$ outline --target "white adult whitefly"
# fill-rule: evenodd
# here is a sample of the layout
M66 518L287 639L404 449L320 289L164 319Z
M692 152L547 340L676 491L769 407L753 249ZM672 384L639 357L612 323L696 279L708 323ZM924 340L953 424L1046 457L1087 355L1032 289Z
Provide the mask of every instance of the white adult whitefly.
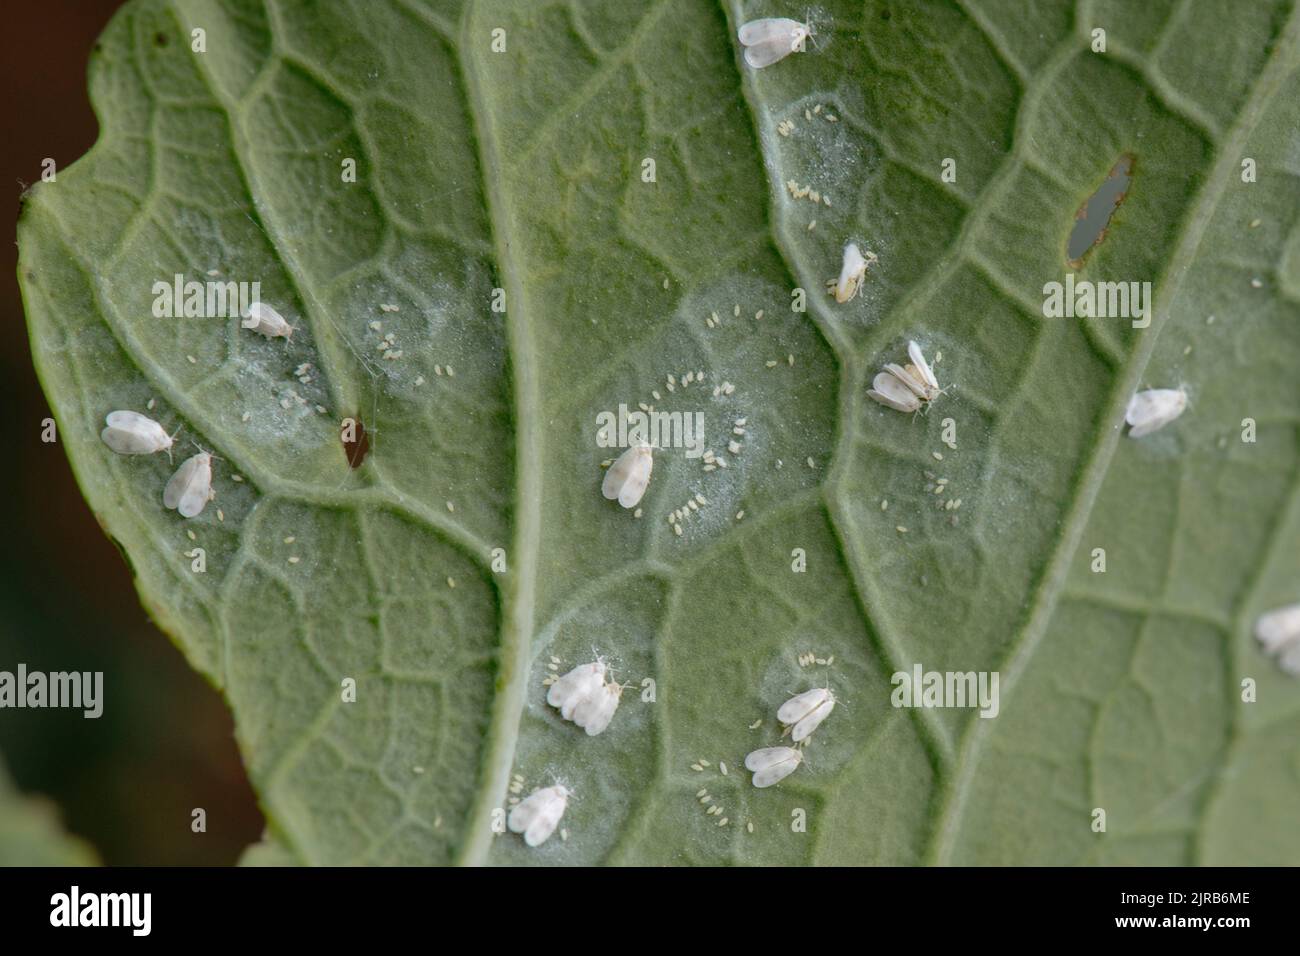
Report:
M896 363L887 363L884 367L884 372L892 376L916 396L920 401L929 401L927 396L931 393L920 372L911 364L905 367L901 366Z
M1181 416L1187 407L1187 394L1183 388L1177 389L1149 389L1137 392L1130 400L1125 413L1125 419L1130 426L1129 437L1139 438L1162 428Z
M614 682L606 682L594 692L581 701L574 711L572 721L590 736L595 736L603 732L608 726L618 706L623 689L621 684Z
M827 688L815 688L797 695L781 705L777 712L777 718L782 723L793 727L791 737L792 741L798 743L813 733L833 710L836 701L832 692Z
M917 342L910 340L908 344L908 352L912 362L908 367L908 371L919 376L925 388L924 398L928 401L933 400L940 392L937 379L920 346Z
M842 304L851 301L860 293L868 267L876 262L878 258L874 253L868 251L864 254L855 242L848 242L844 248L841 271L837 280L828 280L828 289L834 296L837 302Z
M759 749L748 754L745 760L745 767L753 773L752 783L757 788L764 788L774 785L795 771L801 763L803 758L802 751L792 747L779 746Z
M547 703L559 709L562 717L567 720L573 719L573 713L578 704L599 690L605 681L606 666L601 659L593 662L577 666L556 680L550 687L547 694Z
M536 790L513 808L507 818L508 829L516 833L522 833L526 844L531 847L540 846L553 834L566 809L568 799L573 793L562 785L556 785Z
M626 448L607 470L602 481L602 494L606 499L617 500L622 507L632 509L638 504L646 491L651 476L653 464L653 451L649 444L642 442Z
M174 443L174 435L169 435L159 423L140 413L128 410L119 410L108 413L105 420L106 426L101 432L101 439L113 452L124 455L151 454L160 451L169 451Z
M918 342L908 341L908 352L911 361L904 367L894 363L885 364L883 372L877 374L868 393L873 400L900 411L915 412L923 402L931 402L942 393L935 375Z
M201 513L209 500L214 497L212 485L211 453L201 452L183 462L164 488L163 499L165 507L177 510L180 515L186 518L194 517Z
M743 47L746 62L751 68L760 69L778 62L794 52L803 52L808 38L812 33L810 25L790 18L764 18L747 22L739 28L738 37Z
M278 311L268 304L258 301L249 304L244 313L241 327L254 331L268 338L277 337L283 337L290 339L295 329L282 317Z
M1293 676L1300 676L1300 602L1261 614L1255 625L1255 635L1265 653L1274 658L1285 672Z
M559 709L562 717L573 722L590 736L596 736L607 728L617 709L623 689L621 684L606 680L607 668L602 659L573 668L551 685L547 695L547 703Z
M888 371L882 371L876 375L867 395L878 403L903 412L916 412L921 406L921 398L900 378Z
M908 347L909 357L913 360L904 367L894 363L885 364L884 370L896 378L920 399L925 402L931 401L941 393L937 380L919 345L914 341L909 341Z

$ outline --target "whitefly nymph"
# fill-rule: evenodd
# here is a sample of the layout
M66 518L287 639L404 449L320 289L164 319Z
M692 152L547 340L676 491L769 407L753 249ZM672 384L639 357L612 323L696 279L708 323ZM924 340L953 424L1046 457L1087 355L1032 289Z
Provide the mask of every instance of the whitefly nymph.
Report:
M868 268L878 260L877 256L869 250L863 253L856 243L850 242L844 247L841 271L838 279L827 280L827 291L841 304L849 302L860 293Z
M766 788L779 782L795 771L803 760L803 752L797 748L781 746L758 749L748 754L745 760L745 767L753 773L752 782L756 788Z
M1182 415L1187 406L1187 394L1184 388L1174 389L1149 389L1137 392L1132 396L1126 409L1125 418L1130 427L1129 438L1140 438L1164 427Z
M532 848L545 843L554 832L567 807L568 800L573 793L563 785L557 785L536 790L513 808L507 817L507 826L513 833L521 833L526 844Z
M618 501L621 506L627 509L634 508L644 495L650 479L653 465L653 454L651 445L643 442L627 448L606 471L602 483L602 494L606 499Z
M778 62L794 52L804 52L807 40L812 34L811 24L788 18L764 18L747 22L740 27L737 37L744 48L745 61L751 68L760 69Z

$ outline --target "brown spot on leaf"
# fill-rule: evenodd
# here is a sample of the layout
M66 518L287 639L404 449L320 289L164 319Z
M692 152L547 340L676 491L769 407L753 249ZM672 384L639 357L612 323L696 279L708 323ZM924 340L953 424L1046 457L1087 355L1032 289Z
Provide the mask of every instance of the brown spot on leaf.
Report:
M353 416L342 421L340 432L340 438L349 466L354 469L359 468L364 461L369 451L369 438L359 416Z

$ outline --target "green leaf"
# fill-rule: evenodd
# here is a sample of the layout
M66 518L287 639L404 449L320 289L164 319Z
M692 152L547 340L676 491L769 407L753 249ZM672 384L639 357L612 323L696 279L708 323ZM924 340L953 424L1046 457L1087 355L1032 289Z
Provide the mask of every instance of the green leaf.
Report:
M1300 229L1300 15L1288 3L1155 3L829 3L815 13L816 45L760 72L745 68L734 36L741 20L788 10L701 2L255 4L136 0L116 16L92 59L90 91L104 129L91 154L30 193L20 225L20 268L37 364L86 499L127 554L150 613L227 697L272 836L248 858L323 863L1299 863L1300 690L1254 647L1257 613L1299 599ZM596 415L639 403L704 415L707 442L730 466L709 473L678 449L659 451L640 520L600 497ZM1153 322L1043 318L1043 284L1062 280L1073 217L1122 155L1135 157L1131 188L1077 278L1154 283ZM104 414L153 400L157 419L217 454L214 503L190 522L161 507L167 458L118 458L98 440ZM154 319L152 283L209 272L252 282L299 329L290 341L261 339L229 319ZM790 693L829 683L841 699L793 777L760 792L740 767L748 750L780 741L774 710ZM546 675L591 659L594 648L630 683L608 732L591 739L544 704ZM1000 673L1000 714L891 706L891 674L923 669ZM491 829L518 773L523 791L561 779L575 790L559 835L537 850ZM925 416L905 416L866 399L871 376L920 340L948 391ZM1122 436L1123 409L1135 388L1185 383L1193 399L1182 419L1142 441ZM839 306L821 290L851 237L879 255L860 298ZM350 469L338 433L346 416L360 417L372 444L364 464ZM664 517L698 493L707 501L676 533ZM724 451L736 418L748 422L739 455ZM402 358L386 359L376 342L391 332ZM193 547L206 549L207 573L190 571ZM792 198L790 180L831 202ZM793 288L807 289L808 312L792 311ZM1107 573L1091 573L1094 548L1106 549ZM1242 679L1257 681L1258 701L1242 702ZM702 787L725 809L706 815Z
M0 760L0 867L17 866L92 866L98 863L97 855L88 843L63 831L55 805L43 798L23 795L17 792L4 764Z

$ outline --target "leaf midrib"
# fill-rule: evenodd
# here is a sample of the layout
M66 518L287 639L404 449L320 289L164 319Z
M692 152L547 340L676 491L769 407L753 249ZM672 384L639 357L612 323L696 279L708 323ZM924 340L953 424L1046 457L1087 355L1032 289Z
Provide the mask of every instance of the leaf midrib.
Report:
M514 408L516 505L513 517L514 535L509 557L511 569L501 586L502 608L497 689L475 803L466 824L467 830L457 863L477 866L485 862L493 839L490 816L503 804L523 713L534 616L537 559L540 540L541 466L538 411L540 407L535 352L526 320L524 287L508 253L516 239L507 209L507 190L500 166L500 156L477 69L468 61L465 53L471 49L470 26L477 3L469 0L461 13L459 43L450 43L467 97L467 110L473 123L477 156L496 254L495 258L506 299L505 319ZM429 24L423 11L413 11Z

